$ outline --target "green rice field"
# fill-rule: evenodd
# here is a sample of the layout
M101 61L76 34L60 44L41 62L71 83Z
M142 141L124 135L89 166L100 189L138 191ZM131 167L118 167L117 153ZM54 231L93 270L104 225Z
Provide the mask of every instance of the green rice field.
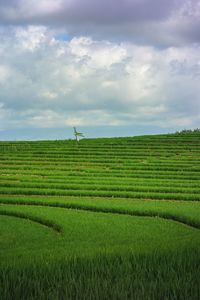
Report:
M178 299L193 300L200 299L200 132L118 138L82 139L78 144L73 140L10 142L0 142L0 300L18 299L22 300L33 299L102 299L173 300Z

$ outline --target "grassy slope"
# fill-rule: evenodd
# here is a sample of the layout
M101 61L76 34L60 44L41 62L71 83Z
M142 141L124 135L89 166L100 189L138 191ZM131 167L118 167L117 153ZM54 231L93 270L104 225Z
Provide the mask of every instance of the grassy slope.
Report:
M104 299L105 295L102 290L102 284L107 294L115 295L114 299L129 299L131 294L134 299L159 299L158 287L163 298L174 299L179 295L181 299L197 299L198 289L197 279L200 271L197 266L200 248L200 174L200 134L190 134L188 135L167 135L109 139L82 140L78 146L72 141L14 142L0 142L0 151L1 171L0 175L1 253L4 271L1 279L5 288L2 292L6 299L13 298L12 289L20 298L22 289L17 290L16 274L22 281L22 286L31 284L27 278L33 278L29 296L36 300L39 289L36 282L33 263L42 262L42 270L39 277L41 282L40 291L41 299L51 299L49 288L53 299L63 298L62 292L72 298L83 293L89 297L96 292ZM68 287L64 287L71 277L73 282L78 274L84 275L72 290ZM48 274L47 280L57 287L58 294L54 294L46 282L44 274ZM82 259L70 269L71 260L74 254ZM101 264L107 259L106 275L101 277ZM117 274L121 260L121 271L129 274L123 279ZM64 269L66 277L58 288L58 281ZM95 272L87 268L89 262L84 262L89 256ZM90 278L94 284L90 284L87 291L82 288ZM132 273L134 268L141 268L136 279ZM144 254L143 258L134 258L129 255ZM49 274L50 269L55 271L55 278ZM56 269L52 266L55 261L59 262ZM169 283L165 288L163 284L167 279ZM49 271L45 269L46 264L50 264ZM184 278L187 269L188 279ZM174 281L168 279L174 276ZM13 264L16 265L14 274ZM151 282L150 286L145 281ZM31 271L28 265L32 265Z
M45 257L50 252L51 255L64 257L73 255L84 256L92 255L105 252L108 253L118 254L130 251L136 253L150 253L155 250L160 252L186 248L190 245L194 247L200 244L199 230L174 222L157 218L141 217L134 217L122 215L118 215L70 210L66 210L58 208L36 207L29 207L25 206L15 207L4 205L4 211L9 212L22 213L27 216L36 216L42 220L50 220L61 226L61 234L50 234L48 229L43 227L39 229L37 224L28 222L29 227L31 226L34 233L38 232L43 234L37 236L35 240L30 243L30 236L27 237L26 231L13 231L13 227L19 223L18 219L10 221L7 225L6 231L3 232L4 235L3 252L1 248L2 257L8 262L9 258L16 258L19 254L25 258L30 257L35 260L41 256ZM44 238L44 232L48 235ZM13 243L15 244L14 250Z

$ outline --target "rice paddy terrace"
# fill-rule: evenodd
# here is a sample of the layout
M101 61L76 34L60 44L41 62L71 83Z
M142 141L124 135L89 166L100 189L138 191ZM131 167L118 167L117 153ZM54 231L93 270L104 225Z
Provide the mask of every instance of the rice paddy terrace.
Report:
M148 272L139 277L141 270L136 272L141 284L133 286L138 279L133 279L133 267L139 266L139 260L129 268L128 255L139 256L146 268L157 274L160 262L160 275L167 276L171 285L171 292L163 287L158 291L159 280L154 278L151 288L152 295L169 299L176 299L176 294L185 289L182 299L198 299L200 291L198 281L200 274L200 139L200 133L191 133L119 138L82 139L78 144L73 140L24 142L0 142L0 248L2 275L1 279L5 287L1 294L7 299L16 299L17 292L22 299L17 283L17 275L11 275L14 265L18 271L21 266L50 264L55 275L58 268L52 265L73 260L73 268L80 274L79 263L73 259L87 260L84 271L91 278L91 271L94 277L95 288L91 291L84 291L86 299L152 299L147 286L137 289L143 282L141 278L149 278L145 281L151 282ZM57 294L53 293L49 286L46 292L34 285L32 280L34 291L31 295L24 295L25 299L78 299L73 289L77 289L71 281L71 290L65 291L65 297L59 293L64 292L56 288ZM127 283L113 279L104 273L108 265L118 269L114 270L130 272ZM177 273L171 272L167 259L162 261L163 255L177 258L180 250L184 254L176 267ZM148 269L148 264L144 257L151 257L151 265ZM95 259L99 261L96 273L94 272ZM156 254L160 257L156 263L152 256ZM183 271L190 275L187 279L182 276ZM94 290L105 294L94 296ZM121 259L118 263L111 261L116 257ZM101 274L103 274L101 280L93 273ZM108 286L114 287L110 296ZM145 289L149 294L149 298L145 298ZM122 263L123 256L128 260ZM107 257L107 263L105 267L105 257ZM105 270L100 271L103 264ZM83 287L79 287L83 294ZM20 284L23 288L23 279ZM104 278L107 278L102 286ZM24 285L28 284L26 279Z

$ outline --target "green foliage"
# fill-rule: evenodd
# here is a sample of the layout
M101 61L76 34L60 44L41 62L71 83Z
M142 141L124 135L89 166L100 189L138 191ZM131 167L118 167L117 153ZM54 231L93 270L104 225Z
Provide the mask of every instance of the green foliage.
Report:
M184 250L162 255L157 254L145 255L121 255L111 256L99 255L92 258L93 259L75 257L69 260L57 260L48 262L44 259L40 264L24 265L17 266L13 269L12 267L4 267L3 271L0 275L1 285L1 299L11 300L16 299L25 300L29 299L34 300L46 299L51 300L70 299L131 299L135 300L144 299L165 299L172 300L176 299L185 300L198 300L200 293L199 279L200 267L200 255L199 251Z
M180 131L177 131L176 134L186 134L199 133L200 132L200 128L195 128L197 129L184 129Z
M10 299L198 299L199 294L200 222L200 136L199 130L181 132L177 134L121 138L82 139L77 147L73 140L61 141L17 142L0 142L0 162L1 166L0 177L0 249L1 299Z

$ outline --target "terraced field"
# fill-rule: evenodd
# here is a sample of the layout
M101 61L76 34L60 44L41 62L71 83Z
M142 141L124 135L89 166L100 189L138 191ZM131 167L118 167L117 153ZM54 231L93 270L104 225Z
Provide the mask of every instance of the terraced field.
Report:
M0 142L0 216L1 229L0 234L1 275L2 299L200 299L200 150L200 133L145 136L129 138L83 139L78 144L74 141Z

